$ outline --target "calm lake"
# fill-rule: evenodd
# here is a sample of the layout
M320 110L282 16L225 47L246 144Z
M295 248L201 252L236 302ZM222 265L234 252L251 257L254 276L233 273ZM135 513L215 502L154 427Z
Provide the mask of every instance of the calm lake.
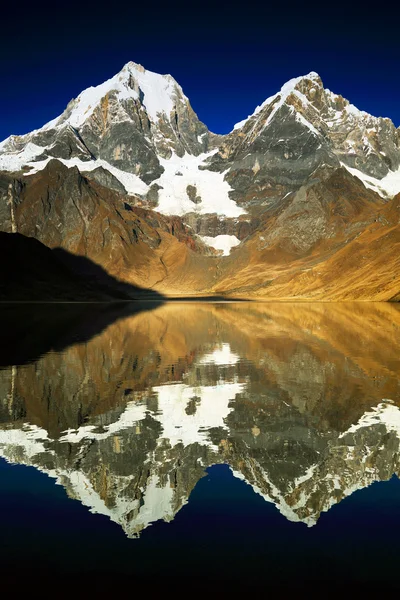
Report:
M234 590L272 592L303 588L317 595L328 585L344 591L398 586L400 527L400 306L377 303L175 303L134 305L5 305L1 308L2 346L0 353L0 563L3 576L79 582L113 588L121 581L132 590L187 594L200 586L211 592Z

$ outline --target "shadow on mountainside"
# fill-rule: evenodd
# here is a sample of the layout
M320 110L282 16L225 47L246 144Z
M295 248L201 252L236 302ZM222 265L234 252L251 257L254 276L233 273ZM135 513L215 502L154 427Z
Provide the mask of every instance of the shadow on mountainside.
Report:
M144 299L161 300L163 297L159 292L134 285L118 280L111 275L101 266L95 263L86 257L73 254L60 247L52 250L53 254L60 263L66 267L68 271L79 277L83 281L89 281L105 294L107 294L113 299L120 299L139 300Z
M51 249L34 238L30 238L18 233L10 233L0 232L1 279L0 284L0 301L22 301L26 302L37 301L67 301L71 302L91 301L139 300L144 298L161 301L162 297L159 293L119 281L107 273L103 268L84 256L77 256L61 248Z

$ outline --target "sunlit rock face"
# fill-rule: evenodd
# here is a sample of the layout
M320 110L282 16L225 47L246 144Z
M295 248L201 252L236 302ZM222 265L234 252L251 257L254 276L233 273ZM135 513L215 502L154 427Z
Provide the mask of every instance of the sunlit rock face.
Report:
M220 463L229 464L233 475L245 481L268 502L273 502L285 518L314 526L322 513L355 491L399 473L400 412L399 407L399 347L400 311L393 305L313 304L232 304L170 304L117 320L87 341L71 345L58 352L51 351L25 365L15 364L0 370L0 451L6 461L33 466L63 484L68 495L119 524L128 536L136 537L149 525L161 519L170 522L185 503L190 502L190 493L209 466Z

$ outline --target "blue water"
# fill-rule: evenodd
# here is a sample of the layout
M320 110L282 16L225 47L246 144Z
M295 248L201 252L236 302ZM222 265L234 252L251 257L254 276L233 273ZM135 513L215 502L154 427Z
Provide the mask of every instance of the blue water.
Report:
M150 581L159 586L169 579L195 580L201 572L201 581L217 587L244 585L256 588L260 586L302 586L318 582L353 586L369 583L396 588L399 555L400 515L400 483L396 475L390 481L372 484L369 488L358 491L321 516L317 526L312 528L286 520L271 503L267 503L244 482L234 477L227 465L216 465L207 469L207 475L198 482L187 505L182 508L171 523L157 522L143 532L140 538L132 540L125 537L120 527L102 515L89 513L85 506L68 498L63 488L54 484L53 480L30 467L14 466L0 460L0 497L1 563L4 570L13 570L16 564L29 565L31 572L46 570L51 577L66 575L89 581L100 574L113 578L114 585L127 577L133 577L141 582Z

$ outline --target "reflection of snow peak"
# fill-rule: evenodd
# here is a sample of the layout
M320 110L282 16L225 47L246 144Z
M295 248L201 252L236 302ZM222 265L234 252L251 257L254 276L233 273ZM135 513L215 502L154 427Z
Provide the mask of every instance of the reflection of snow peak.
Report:
M244 384L236 383L227 383L220 381L217 385L192 387L182 383L171 384L155 387L151 390L158 395L158 410L154 413L150 412L151 417L161 423L163 430L162 439L168 439L172 447L181 442L185 445L196 443L210 445L208 438L208 429L215 427L224 427L224 420L232 409L228 404L243 390ZM125 429L134 427L137 423L145 418L148 411L146 404L132 401L127 406L125 410L116 421L103 427L101 432L96 431L97 426L93 425L82 426L75 430L66 430L59 442L80 443L83 439L103 440ZM218 365L234 365L239 359L238 355L231 353L229 344L223 344L221 348L203 357L200 363L212 363Z
M161 386L153 388L158 395L158 410L154 417L161 423L163 430L162 437L170 441L171 447L181 442L185 446L195 443L206 445L212 445L208 438L208 429L225 426L224 420L233 408L228 405L230 401L235 399L236 394L241 393L245 384L235 383L220 383L214 386L207 386L191 387L180 383L176 384Z
M400 437L400 410L388 400L384 400L366 413L334 442L330 445L328 455L321 456L320 462L309 466L302 475L288 482L284 489L274 483L274 478L267 468L253 456L242 455L239 463L230 467L233 475L249 484L256 493L275 506L290 521L306 523L309 527L316 524L320 514L352 493L386 477L392 473L391 466L386 475L382 472L382 465L389 462L385 454L389 448L394 462L398 461L396 448L390 440L387 444L384 428ZM133 497L127 492L136 480L134 475L109 472L109 488L114 490L113 502L107 505L96 483L96 469L85 473L78 461L71 465L57 451L57 442L49 438L46 430L34 425L24 424L21 429L0 429L0 456L11 462L31 465L65 487L71 497L78 499L94 513L104 514L122 527L129 537L137 537L142 530L158 520L170 521L188 499L170 478L174 470L164 471L163 453L159 454L160 446L148 452L143 463L146 475L138 488L140 497ZM207 436L210 428L225 427L225 419L232 409L230 404L237 394L244 391L244 383L221 383L217 385L193 387L180 383L156 387L152 390L157 396L158 410L154 413L148 410L145 403L130 402L126 409L114 423L105 426L100 434L88 425L68 432L59 440L82 444L81 451L74 456L80 459L82 450L90 448L91 444L85 445L84 439L88 438L102 444L106 438L115 435L118 431L133 427L148 414L163 426L159 441L166 440L173 446L181 442L185 447L195 443L209 446L211 462L219 462L224 460ZM229 345L225 344L209 356L225 365L230 352ZM376 428L377 437L371 437L372 445L367 445L364 430ZM179 462L180 451L173 450L169 457ZM350 434L348 442L342 438ZM382 450L382 460L377 461Z
M167 480L166 486L161 485L157 475L151 474L147 481L142 501L125 498L123 492L123 481L121 477L122 493L116 497L116 506L108 507L87 477L79 471L52 472L40 469L52 477L57 478L57 483L68 482L71 489L80 502L89 508L90 512L105 515L112 521L121 525L128 537L137 537L142 530L158 520L171 521L175 513L173 507L174 491ZM129 485L129 478L126 478L125 485Z
M201 364L207 364L212 363L216 365L233 365L238 362L240 357L236 353L231 352L229 344L223 343L220 347L216 349L211 353L205 355L201 360Z
M249 468L254 471L257 467L258 476L261 480L264 487L269 490L269 494L264 491L255 483L250 483L241 472L230 467L232 474L237 478L242 480L252 488L254 492L260 495L265 500L275 505L279 512L290 521L295 522L305 522L309 527L316 524L316 519L310 518L306 518L300 519L292 507L289 506L286 501L283 494L279 490L270 480L266 471L255 461L252 463L248 463Z
M0 455L7 459L14 460L13 452L17 449L17 453L21 461L28 461L37 454L49 452L43 443L48 441L48 434L46 430L31 424L24 424L21 429L0 429Z
M366 412L355 425L353 425L346 431L339 436L341 438L350 433L354 433L359 429L366 427L370 427L374 425L382 424L386 426L387 431L395 431L400 438L400 410L397 406L393 405L391 400L384 400L370 411Z
M101 440L119 432L120 431L132 427L138 422L144 419L146 415L146 406L133 401L128 404L126 408L117 421L105 426L103 432L99 433L95 431L96 426L82 426L75 430L71 429L64 432L64 434L60 439L61 442L77 443L84 439L92 439Z

